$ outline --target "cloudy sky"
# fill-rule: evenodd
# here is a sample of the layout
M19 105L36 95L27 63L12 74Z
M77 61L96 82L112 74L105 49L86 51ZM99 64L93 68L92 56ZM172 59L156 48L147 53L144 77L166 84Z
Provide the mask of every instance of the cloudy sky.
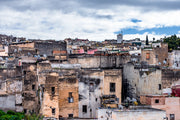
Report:
M158 39L162 37L174 34L180 35L180 0L0 0L0 34L4 34L18 36L22 36L27 38L40 39L51 39L62 40L66 38L83 38L85 39L101 41L105 39L116 39L116 35L122 31L124 35L124 39L128 39L139 38L144 39L148 33L150 40L154 37Z

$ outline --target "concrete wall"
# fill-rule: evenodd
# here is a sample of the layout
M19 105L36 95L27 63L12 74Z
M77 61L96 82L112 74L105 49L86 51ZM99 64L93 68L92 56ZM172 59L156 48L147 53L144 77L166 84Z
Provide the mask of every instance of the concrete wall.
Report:
M146 103L147 105L151 105L152 108L160 109L166 111L166 115L168 118L168 120L170 120L170 114L174 114L175 116L175 120L179 120L180 118L180 97L166 97L160 96L162 97L156 96L146 96ZM159 102L160 103L155 103L155 99L156 101L158 98Z
M100 108L100 97L102 93L102 86L104 75L103 71L101 70L86 70L88 71L83 71L82 76L79 82L79 97L80 95L79 102L79 117L82 118L96 118L97 116L97 110L99 106ZM83 112L83 105L86 105L87 107L87 112ZM94 86L94 91L91 91L90 89L90 85L93 84Z
M162 87L163 89L170 88L174 85L175 85L178 84L176 85L180 84L180 71L178 70L167 69L163 69L162 72Z
M61 41L48 42L46 41L44 42L35 42L35 48L38 49L39 53L37 54L41 55L46 54L48 56L52 56L53 55L53 51L55 50L66 51L66 43Z
M0 101L1 105L0 103L0 109L5 111L10 110L14 110L15 112L16 108L15 106L16 102L15 104L16 99L15 95L0 95Z
M70 64L81 64L81 68L117 68L122 67L123 64L129 62L130 58L130 56L126 55L128 56L96 56L82 57L70 58L68 59Z
M104 119L113 120L164 120L164 119L166 116L166 112L164 111L159 110L147 109L141 109L143 110L139 109L133 110L123 111L108 109L99 109L98 112L98 120L106 120Z
M163 86L162 85L161 76L161 70L154 68L145 68L147 69L139 68L135 68L133 64L131 63L127 63L129 64L124 65L123 74L123 93L127 94L125 96L127 97L139 99L140 95L153 94L161 94L162 92L161 88L159 91L159 85Z
M34 48L34 43L32 42L26 42L28 43L23 43L13 44L10 46L16 46L21 47L24 48L22 47Z
M19 71L21 71L21 69L17 68L13 68L9 69L1 69L0 76L0 81L1 87L0 92L1 96L0 101L3 101L2 103L2 105L4 101L5 105L4 103L5 107L2 107L2 109L13 110L18 112L22 112L23 111L22 102L22 89L23 83L21 75ZM8 102L12 102L13 103L8 103ZM1 110L1 106L0 108Z
M168 57L169 59L169 67L171 67L173 69L180 69L180 50L173 50L171 53L170 52Z

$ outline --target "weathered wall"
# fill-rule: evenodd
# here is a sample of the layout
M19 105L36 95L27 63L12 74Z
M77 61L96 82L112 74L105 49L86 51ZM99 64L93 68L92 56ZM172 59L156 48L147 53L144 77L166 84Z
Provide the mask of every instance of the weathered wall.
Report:
M162 87L163 89L167 88L171 88L173 85L180 84L180 71L178 70L167 69L163 69L162 72Z
M150 109L137 109L135 110L121 111L109 109L99 109L98 112L98 120L103 120L107 119L112 120L164 120L164 117L166 117L166 113L165 111Z
M48 74L47 72L47 75L44 86L43 91L43 97L42 102L43 100L41 107L41 113L42 113L44 117L51 117L58 118L59 116L59 88L58 81L59 75L57 73L53 72ZM55 113L52 113L52 109L55 109ZM54 87L54 94L52 91L52 87Z
M11 44L11 46L16 46L24 48L22 47L24 47L28 48L26 47L30 48L34 48L34 43L32 42L27 42L23 43L19 43L15 44L17 43Z
M59 113L60 117L69 117L69 114L73 114L73 117L79 117L79 94L78 77L77 77L78 75L75 70L66 70L62 72L60 77L59 78ZM69 94L72 93L72 97L71 97L73 100L73 102L69 102L70 95L69 97Z
M0 98L0 102L1 100L3 101L6 103L4 104L8 106L4 107L6 108L2 107L2 109L9 110L14 110L18 112L22 112L23 111L22 102L22 82L21 71L20 73L21 69L22 68L8 68L10 69L4 68L6 69L1 69L0 76L0 94L3 96ZM7 105L9 101L10 102L13 102L8 104L10 105ZM4 101L5 99L8 101ZM15 108L13 107L14 105L15 107ZM13 100L15 101L12 101ZM10 106L11 105L13 106Z
M168 55L169 63L169 67L173 68L174 69L180 69L180 50L173 50L172 52L168 54L169 56Z
M180 97L168 97L160 96L162 97L156 96L146 96L146 100L150 102L146 102L146 105L151 105L152 108L160 109L166 111L166 117L168 117L168 120L172 120L170 118L170 114L174 114L175 116L175 120L179 120L180 118L180 106L179 108L180 104ZM160 103L155 103L155 99L156 101L158 98L159 102Z
M160 69L152 68L145 68L147 69L139 68L135 68L133 64L131 63L127 63L129 64L124 65L123 74L123 93L125 93L124 99L125 98L127 97L139 99L140 95L153 94L161 94L163 90L159 89L159 85L161 86L162 83L161 78L161 71Z
M161 47L157 47L150 49L142 49L141 52L141 61L145 61L149 63L147 64L157 65L166 66L168 62L167 63L168 57L168 44L162 43L161 42ZM151 54L150 55L149 59L146 58L147 53ZM163 62L166 61L166 63Z
M117 95L115 96L119 99L119 103L117 104L121 104L121 99L122 83L122 73L121 69L111 69L109 70L104 70L104 74L103 85L103 95ZM110 83L115 83L115 92L111 92L110 89Z
M39 102L38 96L39 92L38 91L38 85L37 72L37 68L36 64L32 64L34 63L30 64L23 64L23 77L24 75L23 84L23 107L25 112L28 113L34 112L37 113L39 112L39 104L38 100Z
M123 64L129 62L130 58L130 56L126 55L128 56L115 56L111 55L113 56L93 56L81 57L71 58L67 59L69 60L69 63L74 64L81 64L81 67L84 68L117 68L122 67Z
M158 61L156 57L155 51L152 49L144 49L142 50L141 51L141 61L145 61L149 63L148 64L158 65ZM146 58L146 54L149 54L150 55L149 59Z
M96 118L97 116L97 110L99 106L100 108L100 97L102 94L103 80L104 76L104 72L101 70L84 70L81 75L81 78L79 82L79 113L79 117L82 118ZM87 112L83 112L83 105L86 105L87 107Z
M16 108L15 103L16 105L15 101L16 101L15 95L0 95L0 101L1 105L0 103L0 109L5 111L10 110L14 110L15 112Z
M49 42L46 41L42 42L35 42L35 48L39 50L38 51L39 53L37 54L41 55L46 54L48 56L53 56L53 51L55 50L66 51L66 43L61 41L57 41Z

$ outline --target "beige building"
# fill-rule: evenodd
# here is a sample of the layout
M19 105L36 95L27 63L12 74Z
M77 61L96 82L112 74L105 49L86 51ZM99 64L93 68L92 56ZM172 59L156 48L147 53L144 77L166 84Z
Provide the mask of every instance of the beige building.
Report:
M109 70L104 70L104 74L103 85L103 95L116 95L118 102L118 104L121 104L121 97L122 81L122 71L119 69L111 69Z
M145 96L141 96L141 103L144 104L149 105L153 108L160 109L166 111L166 116L168 119L169 120L180 120L180 97L169 97L165 96L153 95L143 95Z
M148 48L145 48L141 50L141 61L146 61L148 64L153 65L159 65L164 66L168 65L168 44L164 43L161 43L161 46L157 46L150 48L152 47Z
M55 70L53 71L49 70L46 70L39 72L40 76L39 78L42 84L40 85L41 95L41 114L45 116L45 118L65 118L78 117L79 106L78 105L79 100L78 87L78 81L77 74L75 70ZM43 85L43 80L45 80L44 84Z

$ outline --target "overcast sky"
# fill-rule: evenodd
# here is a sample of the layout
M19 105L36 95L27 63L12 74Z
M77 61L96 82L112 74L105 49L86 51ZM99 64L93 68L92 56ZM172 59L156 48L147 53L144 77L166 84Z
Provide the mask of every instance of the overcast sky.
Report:
M78 38L101 41L105 39L116 39L116 35L122 31L124 35L124 39L129 39L138 38L145 39L147 34L149 35L149 39L155 38L158 39L162 37L174 34L180 34L180 0L0 0L0 34L4 34L18 36L22 36L27 38L38 39L51 39L62 40L66 38Z

